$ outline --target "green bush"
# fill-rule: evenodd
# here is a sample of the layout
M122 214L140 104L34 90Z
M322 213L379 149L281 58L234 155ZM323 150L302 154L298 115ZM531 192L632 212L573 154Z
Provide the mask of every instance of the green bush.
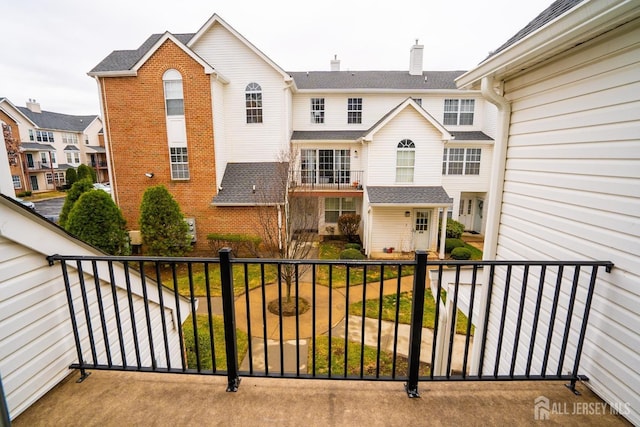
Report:
M93 182L89 179L80 179L73 184L70 189L67 193L65 201L60 214L59 221L59 225L65 228L67 218L74 205L83 193L93 190Z
M65 177L66 185L70 187L71 186L78 180L78 176L76 170L73 168L68 168L65 174Z
M16 197L28 197L32 195L32 192L30 191L24 191L17 193Z
M458 247L454 249L453 249L451 253L451 257L454 259L459 260L469 260L471 257L471 251L468 249L464 247Z
M128 233L125 227L126 223L119 208L115 204L110 195L106 192L93 190L83 193L72 207L66 222L65 229L80 239L112 255L129 255L130 251Z
M182 256L191 249L191 237L188 233L188 226L178 204L166 188L162 185L147 188L143 196L139 223L143 244L150 255L163 256Z
M355 249L359 251L362 249L361 245L358 243L349 243L345 244L345 249Z
M348 249L346 249L342 251L339 255L340 259L351 260L361 260L365 259L365 257L359 250L352 248Z
M252 256L259 256L259 248L262 241L261 237L245 234L223 233L211 233L207 235L209 246L216 255L219 251L219 250L225 247L231 248L232 252L235 256L242 256L245 254Z
M447 253L451 253L455 248L464 247L465 245L464 241L460 240L462 239L447 238L445 241L445 250Z
M464 225L461 223L452 219L447 219L446 234L446 238L452 238L459 239L462 235L464 231Z
M94 183L98 180L97 179L96 171L88 166L84 164L80 164L82 165L79 165L76 172L78 180L90 178L93 184Z

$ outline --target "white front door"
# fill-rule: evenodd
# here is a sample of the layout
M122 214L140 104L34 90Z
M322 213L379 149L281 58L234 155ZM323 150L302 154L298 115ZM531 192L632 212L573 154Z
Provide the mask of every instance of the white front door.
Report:
M430 246L429 245L430 236L429 229L430 210L414 210L414 250L428 250Z
M461 198L460 202L459 211L459 216L458 221L464 225L464 230L472 230L473 228L474 215L473 214L473 207L474 199L470 198Z

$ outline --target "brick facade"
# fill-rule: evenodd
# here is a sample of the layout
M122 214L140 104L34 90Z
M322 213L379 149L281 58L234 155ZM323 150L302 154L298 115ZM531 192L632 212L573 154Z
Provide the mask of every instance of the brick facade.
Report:
M16 160L13 164L10 158L10 172L12 176L20 176L21 188L15 188L16 192L24 191L27 187L27 177L23 170L21 163L22 159L19 154ZM18 125L11 117L7 115L4 111L0 110L0 121L7 125L10 129L10 134L14 141L15 148L18 148L20 143L20 137ZM7 145L7 136L5 133L5 144Z
M255 219L256 209L251 207L213 207L211 202L216 193L216 173L225 173L215 169L215 159L210 75L206 75L201 65L170 40L166 40L140 68L136 77L101 77L100 81L104 109L105 129L113 176L112 187L129 229L137 229L143 193L148 186L164 185L178 202L185 217L194 217L196 221L197 241L194 250L200 254L208 250L206 235L213 232L225 232L259 234ZM186 181L171 180L164 100L163 75L168 69L175 69L181 73L183 80L184 106L189 161L190 179ZM153 178L145 177L146 172L153 172Z

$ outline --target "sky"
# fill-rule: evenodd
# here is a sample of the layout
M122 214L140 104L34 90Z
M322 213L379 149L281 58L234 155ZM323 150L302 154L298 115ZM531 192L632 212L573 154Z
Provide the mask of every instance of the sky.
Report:
M424 47L424 70L470 70L551 4L553 0L529 0L525 2L510 0L324 0L316 2L289 0L170 1L166 0L14 0L3 2L0 30L0 97L7 97L14 105L25 106L28 99L35 99L43 110L78 115L100 114L97 83L86 74L112 51L137 49L152 33L196 33L215 12L282 68L288 71L329 71L330 60L337 54L342 70L409 70L409 48L418 40Z

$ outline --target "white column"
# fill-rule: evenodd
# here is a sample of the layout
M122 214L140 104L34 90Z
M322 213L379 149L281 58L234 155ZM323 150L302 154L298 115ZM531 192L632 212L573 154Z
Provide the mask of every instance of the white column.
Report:
M439 254L439 259L444 259L445 255L445 249L446 231L447 213L448 209L447 207L443 207L443 214L441 224L441 231Z

